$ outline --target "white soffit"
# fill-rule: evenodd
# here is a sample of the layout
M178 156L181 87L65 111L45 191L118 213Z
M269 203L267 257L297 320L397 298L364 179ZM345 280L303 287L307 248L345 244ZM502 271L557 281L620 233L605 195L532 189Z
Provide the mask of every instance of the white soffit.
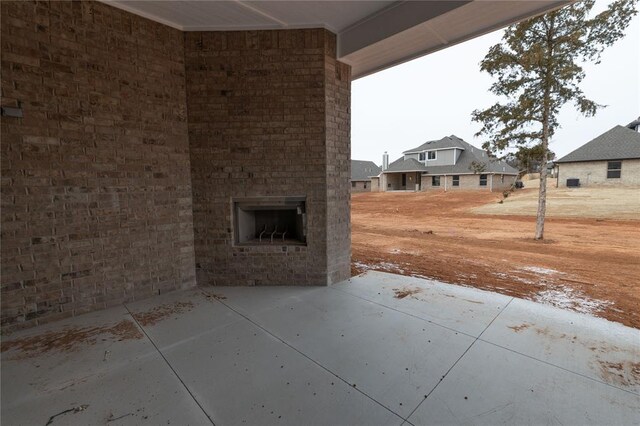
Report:
M184 31L219 31L273 29L325 28L337 34L349 26L397 2L393 1L252 1L238 0L234 1L206 0L102 0L103 2Z
M340 60L351 65L353 78L359 78L378 71L474 38L528 18L565 5L571 2L558 0L542 1L515 0L511 1L497 0L474 0L412 27L376 42L364 46L354 52L341 50L345 43L340 37L338 53Z
M338 59L352 66L352 75L355 79L495 30L521 20L567 4L570 0L438 0L420 1L279 1L149 0L100 0L106 3L183 31L212 31L237 30L315 28L326 28L338 35Z

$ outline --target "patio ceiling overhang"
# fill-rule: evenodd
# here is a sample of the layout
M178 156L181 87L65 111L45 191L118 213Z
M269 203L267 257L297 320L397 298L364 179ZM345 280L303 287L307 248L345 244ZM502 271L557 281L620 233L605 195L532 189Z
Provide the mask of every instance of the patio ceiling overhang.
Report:
M323 27L337 34L338 48L338 59L352 67L352 78L356 79L484 34L570 3L570 0L512 0L376 1L215 1L189 0L159 1L100 0L111 5L184 31L213 31L310 28Z

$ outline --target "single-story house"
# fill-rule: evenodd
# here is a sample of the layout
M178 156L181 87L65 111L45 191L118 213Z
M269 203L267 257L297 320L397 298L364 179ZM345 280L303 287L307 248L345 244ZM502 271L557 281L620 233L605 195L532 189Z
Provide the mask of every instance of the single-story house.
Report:
M403 156L385 167L386 162L383 158L383 169L378 178L380 191L400 191L405 190L412 191L473 189L495 191L501 191L509 188L514 184L519 172L505 162L489 156L487 152L468 143L455 135L451 135L438 140L429 141L415 148L403 152ZM374 191L376 186L374 182Z
M383 170L372 161L355 160L351 160L351 192L367 192L371 191L371 178L378 175Z
M626 126L616 126L565 156L555 162L558 167L557 186L561 187L584 186L640 186L640 132L640 118Z

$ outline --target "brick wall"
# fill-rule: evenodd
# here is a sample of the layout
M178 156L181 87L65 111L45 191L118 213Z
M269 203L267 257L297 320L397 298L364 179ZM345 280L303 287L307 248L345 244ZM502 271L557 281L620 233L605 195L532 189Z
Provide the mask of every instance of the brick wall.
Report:
M480 186L480 175L476 174L459 175L459 186L453 186L453 176L440 176L440 186L432 186L432 176L422 175L422 191L445 191L445 178L446 180L446 190L479 190L499 192L509 189L515 183L516 175L487 174L487 186Z
M8 331L54 320L179 288L202 284L258 285L263 284L326 285L349 277L350 245L349 199L350 68L336 61L335 35L323 30L184 33L97 2L6 2L2 3L2 106L22 106L24 118L2 117L2 330ZM233 247L231 196L305 195L307 199L307 246Z
M372 177L371 180L371 192L378 192L381 190L380 187L380 178L378 177Z
M369 181L351 181L351 192L354 193L367 192L371 192L371 180L367 180Z
M178 31L100 3L74 2L1 2L2 65L2 106L22 104L24 118L2 117L1 145L2 165L2 330L28 326L195 284L191 201L184 68L184 37Z
M335 61L335 36L322 29L280 31L186 32L185 50L193 196L196 272L199 285L323 285L349 276L349 178L350 174L349 117L349 67ZM307 196L307 246L286 246L236 247L233 243L232 197L279 196L285 195Z
M640 186L640 159L633 159L629 160L622 160L621 178L607 178L607 173L608 161L603 161L564 163L558 164L559 168L559 173L557 183L560 187L566 187L566 180L569 178L579 178L581 186Z

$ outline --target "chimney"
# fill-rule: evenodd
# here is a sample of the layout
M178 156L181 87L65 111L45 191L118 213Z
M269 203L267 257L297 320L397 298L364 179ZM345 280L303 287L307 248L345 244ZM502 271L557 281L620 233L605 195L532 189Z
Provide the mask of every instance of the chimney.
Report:
M388 153L385 151L383 155L382 164L382 171L386 171L388 168L389 164L389 160Z

